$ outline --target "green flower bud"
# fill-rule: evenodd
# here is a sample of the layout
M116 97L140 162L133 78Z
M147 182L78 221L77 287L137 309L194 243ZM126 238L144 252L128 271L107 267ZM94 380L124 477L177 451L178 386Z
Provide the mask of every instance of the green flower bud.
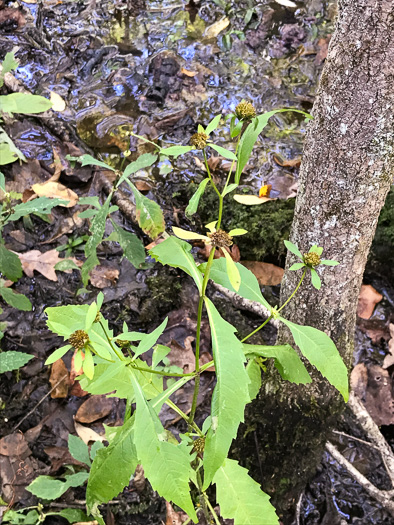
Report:
M83 330L78 330L71 334L69 338L69 342L75 349L80 350L84 349L84 348L89 341L89 337L87 333Z
M249 102L243 101L237 105L235 109L235 114L238 119L243 121L250 120L256 117L256 112L254 106Z
M319 265L320 265L321 261L320 256L315 252L304 253L303 259L305 264L311 267L315 267Z

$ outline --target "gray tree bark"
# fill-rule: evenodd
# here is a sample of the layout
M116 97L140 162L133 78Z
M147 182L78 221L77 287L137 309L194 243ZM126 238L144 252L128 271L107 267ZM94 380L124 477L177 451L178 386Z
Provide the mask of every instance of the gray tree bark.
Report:
M299 324L310 325L326 332L335 342L348 368L352 362L357 301L366 262L380 212L393 179L394 169L394 10L392 0L341 0L336 28L329 49L313 111L314 119L310 124L304 149L294 221L290 240L306 253L314 243L324 247L323 258L339 260L341 265L333 268L317 267L323 285L320 291L315 290L307 279L296 296L283 311L284 317ZM309 367L314 382L307 386L297 386L282 381L273 370L266 378L259 399L249 407L246 418L246 436L238 442L244 462L263 483L263 488L273 496L273 501L283 515L284 524L289 523L289 512L297 495L314 472L320 460L328 434L344 407L339 395L317 372ZM299 279L299 272L286 272L281 291L282 303L293 291ZM293 342L288 331L280 327L278 342ZM294 255L288 254L286 269L295 261ZM260 470L256 466L256 443L258 443Z

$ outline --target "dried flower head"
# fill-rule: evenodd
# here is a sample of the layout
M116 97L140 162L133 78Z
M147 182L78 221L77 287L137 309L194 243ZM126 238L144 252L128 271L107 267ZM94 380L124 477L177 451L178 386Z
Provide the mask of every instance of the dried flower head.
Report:
M207 234L208 236L211 240L211 245L215 247L223 248L226 247L230 247L233 243L233 239L228 233L223 230L220 229L218 230Z
M193 445L191 453L198 452L196 453L201 454L204 452L205 444L205 437L198 437L193 443Z
M78 350L82 350L86 345L89 341L89 337L87 333L83 330L78 330L71 334L69 338L69 342L74 348Z
M243 121L250 120L256 117L256 112L254 107L251 103L246 101L242 101L236 106L235 110L235 114L238 119Z
M96 323L100 322L101 318L101 313L99 312L98 311L94 320L94 323Z
M321 262L321 260L319 254L315 252L310 252L308 253L304 253L303 258L305 264L309 266L314 267L318 266Z
M204 133L200 132L192 135L190 139L190 145L195 147L195 148L200 150L204 149L207 145L207 141L208 137L209 136Z

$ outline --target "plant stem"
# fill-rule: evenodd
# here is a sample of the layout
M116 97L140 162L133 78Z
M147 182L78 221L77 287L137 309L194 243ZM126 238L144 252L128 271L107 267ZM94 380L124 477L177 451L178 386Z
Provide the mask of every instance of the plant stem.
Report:
M123 355L123 354L117 351L117 350L112 343L111 339L109 337L101 320L99 320L99 323L101 327L105 334L107 340L111 348L120 360L123 361L126 359Z
M207 264L205 272L203 281L201 294L199 300L197 320L196 340L195 359L195 371L196 375L195 382L195 386L191 410L189 418L189 424L192 425L194 418L197 405L197 400L199 391L200 383L200 362L199 364L200 349L201 329L202 315L204 303L205 293L209 278L210 271L214 257L215 252L215 248L213 247L210 253Z
M241 343L245 342L248 339L260 330L272 319L273 315L270 315L261 325L245 337L241 340Z
M230 168L227 178L226 183L222 191L222 196L224 196L224 193L227 187L230 180L231 175L236 161L234 160ZM235 155L237 154L238 149L241 137L241 135L240 133L236 146Z
M168 399L164 402L171 408L180 416L190 425L189 419L187 415L174 403L170 400ZM203 435L201 431L197 425L193 422L191 425L192 427L201 438Z
M216 525L220 525L220 522L217 515L206 494L204 493L205 500L210 511L214 519Z
M209 167L205 150L203 150L204 161L208 176L213 187L219 198L219 206L218 219L216 229L219 229L220 227L222 217L223 209L223 197L221 193L219 191L213 180Z
M200 501L202 509L204 513L205 518L207 522L207 524L209 524L210 520L208 509L206 503L206 496L202 489L202 482L201 475L199 470L196 470L196 477L197 481L198 489L200 493Z
M306 274L307 268L305 268L303 272L302 276L295 289L293 292L285 302L278 310L278 312L279 312L289 303L296 293L301 285Z

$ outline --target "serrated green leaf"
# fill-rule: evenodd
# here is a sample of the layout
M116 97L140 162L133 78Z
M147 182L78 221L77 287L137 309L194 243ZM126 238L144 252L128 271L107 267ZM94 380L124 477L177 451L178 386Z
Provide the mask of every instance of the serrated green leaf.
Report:
M18 369L26 365L34 356L34 355L27 354L22 352L12 351L4 351L0 353L0 374Z
M40 197L28 202L16 205L13 209L14 211L7 221L7 222L14 221L18 220L20 218L33 213L37 213L48 214L55 207L61 204L68 204L69 201L58 199L53 199L45 197Z
M261 368L253 357L252 359L249 359L246 367L246 371L248 375L250 382L248 387L250 400L254 400L257 396L260 390L262 382L261 373Z
M239 465L237 461L226 459L224 463L216 473L212 483L216 483L217 497L217 501L220 506L221 516L224 518L234 519L234 525L278 525L279 521L274 508L270 502L269 496L262 491L259 485L248 475L248 471Z
M79 522L86 522L91 521L86 514L82 510L78 509L70 508L65 508L67 509L63 509L57 513L56 514L66 519L69 523L73 524Z
M258 302L271 311L271 307L262 295L260 289L257 279L252 272L239 263L235 263L239 271L241 279L241 283L237 293L241 296L252 301ZM221 285L230 290L235 292L235 290L231 284L227 274L227 268L223 257L213 261L210 274L210 278L216 283ZM207 264L199 265L198 268L203 274Z
M257 345L243 344L244 351L247 356L251 356L251 355L275 359L275 365L283 379L298 384L305 384L313 382L309 374L297 353L289 344L275 346Z
M198 207L201 196L202 196L209 181L209 178L205 178L199 185L196 191L190 200L188 205L185 211L186 217L190 217L197 212Z
M92 196L88 197L80 197L78 203L81 205L88 205L96 207L98 209L101 207L99 199L97 196Z
M310 273L311 271L311 282L315 289L319 290L321 287L321 280L315 269L311 268Z
M172 156L176 158L181 155L190 151L194 148L190 146L170 146L172 147L165 148L160 150L160 155Z
M86 166L87 165L99 166L112 171L116 171L114 168L105 163L101 161L97 160L93 157L90 155L86 154L79 157L75 157L68 155L65 157L67 160L74 161L81 163L82 167Z
M69 476L65 476L66 481L62 481L48 476L38 476L26 489L40 499L51 500L57 499L71 487L77 487L83 484L90 475L86 472L78 472L80 473L73 474Z
M97 453L97 451L103 448L105 448L102 442L98 440L93 443L90 450L90 457L93 462L94 460L94 459Z
M139 268L141 264L145 263L145 249L140 239L134 234L126 231L115 223L114 221L111 221L114 227L117 237L117 241L120 245L123 251L125 256L131 263L135 268Z
M71 345L66 345L61 347L51 354L47 359L44 364L48 366L48 365L52 364L56 361L64 356L72 347ZM76 367L78 371L79 369L80 368Z
M280 317L280 321L290 328L295 342L304 356L342 395L346 403L349 396L348 373L345 365L334 343L327 334L313 327L299 325Z
M135 430L134 441L137 451L137 455L152 486L158 493L168 501L172 501L184 510L196 524L198 521L190 495L189 480L195 475L190 463L191 459L190 452L185 443L176 445L169 442L160 440L158 434L163 435L164 429L155 411L147 402L139 384L133 375L133 385L136 397Z
M284 240L284 243L287 249L295 255L300 258L303 259L303 257L300 251L296 245L291 242L287 240Z
M156 246L149 252L155 259L157 261L164 265L168 265L176 268L180 268L193 278L201 294L202 286L202 281L203 281L201 273L195 262L193 257L190 253L192 246L188 243L183 241L172 236Z
M303 111L292 109L280 109L268 112L253 119L244 132L239 143L238 152L238 161L235 176L235 182L239 183L242 172L249 159L254 146L260 134L267 124L271 116L275 115L277 113L291 111L301 113L310 116Z
M158 339L162 334L165 329L168 322L168 316L157 328L143 338L137 347L134 351L134 357L137 357L152 348L156 343Z
M19 63L15 58L14 54L13 52L9 52L5 55L4 59L1 64L0 79L0 87L2 87L4 82L4 78L5 74L14 70L18 67Z
M236 329L222 318L211 301L205 297L205 303L207 310L210 324L213 354L217 379L217 383L212 396L212 405L211 409L212 425L207 434L204 452L204 491L209 486L216 472L220 467L227 456L232 441L235 437L240 423L244 417L244 409L249 400L249 378L244 366L245 360L242 345L235 335Z
M70 434L68 438L68 448L70 453L73 458L89 466L91 465L91 462L89 453L89 449L88 447L81 438Z
M237 155L236 157L235 153L220 146L210 143L209 142L209 147L211 147L213 149L223 157L230 160L237 160Z
M153 239L156 239L165 229L164 217L160 206L155 202L142 195L134 185L127 178L126 180L133 192L136 203L136 214L139 225L146 234Z
M207 126L204 132L206 135L210 135L212 132L216 130L220 122L222 115L218 115L214 117Z
M112 192L107 198L104 204L100 209L91 222L90 231L91 234L85 246L85 256L87 258L82 267L81 272L83 284L86 286L89 279L89 273L99 262L97 256L97 247L102 242L105 231L106 221L112 196Z
M130 163L125 169L123 174L116 185L117 188L126 178L142 169L143 169L152 165L156 162L157 158L157 154L146 153L138 157L136 161Z
M32 305L29 299L24 295L16 292L10 288L0 287L0 294L4 300L9 305L22 311L32 311Z
M0 97L0 112L24 114L35 114L44 112L52 107L52 102L41 96L22 93L11 93L13 94L5 95Z
M134 414L123 426L109 446L98 450L94 459L90 472L86 495L87 505L89 513L97 502L99 504L106 503L121 492L129 484L131 476L137 467L138 461L136 450L134 443Z

